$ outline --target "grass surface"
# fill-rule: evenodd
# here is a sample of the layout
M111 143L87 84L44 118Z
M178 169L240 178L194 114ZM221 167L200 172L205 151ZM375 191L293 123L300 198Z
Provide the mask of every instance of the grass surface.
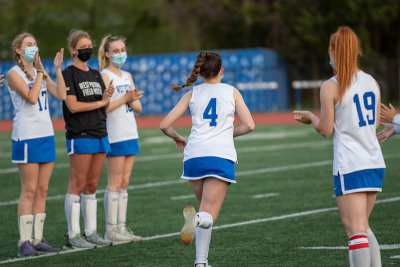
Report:
M212 234L209 257L209 262L213 267L226 266L348 266L347 249L309 249L309 247L346 247L347 239L339 217L333 192L332 163L332 140L323 138L307 126L258 126L254 132L235 141L239 163L236 169L237 184L229 186L226 198ZM18 234L16 201L20 192L20 184L16 165L11 163L11 145L10 134L0 134L0 202L2 223L0 229L0 262L9 266L26 265L40 266L192 266L195 256L195 247L193 243L188 246L181 244L178 233L183 223L182 208L189 204L198 206L188 183L179 179L182 172L182 152L176 150L174 142L164 137L159 130L139 130L141 154L137 158L131 178L127 222L136 234L144 236L145 240L141 242L12 262L7 260L16 258ZM370 223L381 245L399 244L400 183L397 176L400 171L400 138L394 137L382 146L387 166L383 192L378 195L378 200L390 201L377 203L371 217ZM64 133L56 132L57 159L49 187L46 212L47 216L44 235L50 245L63 247L67 230L64 208L64 196L67 189L69 173ZM98 188L98 231L104 233L105 225L103 201L103 194L107 181L105 166ZM383 266L400 266L400 248L381 250ZM181 133L187 136L190 129L179 129Z

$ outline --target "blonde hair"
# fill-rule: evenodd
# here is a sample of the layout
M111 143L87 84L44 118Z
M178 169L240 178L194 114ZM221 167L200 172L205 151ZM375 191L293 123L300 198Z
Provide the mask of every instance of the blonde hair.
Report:
M86 32L82 30L74 29L72 29L68 37L68 47L71 48L75 49L80 39L85 38L91 39L90 35ZM74 56L70 50L70 52L72 57L76 56L75 55Z
M110 44L115 41L121 41L125 43L126 39L122 37L107 35L102 39L100 46L98 54L98 62L99 60L100 71L106 68L110 65L110 59L105 56L106 52L110 52Z
M29 81L33 81L33 77L26 71L22 61L20 57L22 56L16 52L16 49L20 49L22 45L24 39L28 37L32 37L34 40L35 38L32 34L25 32L20 34L13 40L12 45L12 49L14 56L14 60L15 60L17 64L25 74ZM47 75L45 75L44 74L43 79L47 79ZM33 62L33 66L35 67L35 65Z
M339 27L337 31L331 35L329 49L329 53L333 52L333 60L335 65L334 74L336 74L339 86L339 99L341 100L347 89L351 84L352 79L354 75L358 69L358 58L362 54L360 46L359 41L355 33L348 27Z
M200 52L198 56L189 78L187 79L186 83L181 86L171 85L171 89L175 91L175 92L179 92L182 88L190 86L197 81L198 76L200 75L204 78L208 79L209 78L213 78L218 75L219 71L220 71L222 66L222 62L221 58L219 54L214 52Z

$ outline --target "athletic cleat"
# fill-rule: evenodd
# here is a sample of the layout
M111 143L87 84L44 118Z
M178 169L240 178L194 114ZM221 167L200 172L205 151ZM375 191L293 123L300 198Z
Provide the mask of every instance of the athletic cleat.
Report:
M88 236L84 236L87 241L100 247L107 246L111 246L112 244L112 242L104 239L99 233L95 232Z
M87 241L86 240L82 235L78 234L73 237L74 238L69 238L67 234L66 238L66 242L63 248L66 249L87 249L96 248L96 245L91 243Z
M198 263L194 265L196 266L194 267L211 267L211 266L207 264L209 263Z
M61 251L62 250L58 248L54 248L49 245L43 238L42 241L33 246L35 250L36 250L40 253L57 253Z
M135 242L140 241L144 238L143 237L135 235L134 235L133 231L129 228L125 226L121 226L120 228L119 226L119 233L124 236L128 238L132 241Z
M39 252L35 250L35 249L32 244L28 241L24 241L19 248L18 256L21 257L39 256Z
M132 242L132 239L120 233L118 227L113 227L109 232L108 230L105 232L104 239L113 243L125 243Z
M195 233L195 229L197 225L197 223L196 219L197 215L194 207L192 206L186 206L183 210L183 214L185 222L184 226L182 227L181 234L180 234L182 242L187 245L191 243L194 238Z

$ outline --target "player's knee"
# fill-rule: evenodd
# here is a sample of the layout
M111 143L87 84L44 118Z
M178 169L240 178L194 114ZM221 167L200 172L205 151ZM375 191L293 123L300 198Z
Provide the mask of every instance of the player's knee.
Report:
M36 192L33 188L28 188L30 189L25 189L21 191L21 198L22 198L26 201L32 202L34 200Z
M36 189L36 197L45 198L46 198L48 191L48 187L47 185L45 186L41 186Z

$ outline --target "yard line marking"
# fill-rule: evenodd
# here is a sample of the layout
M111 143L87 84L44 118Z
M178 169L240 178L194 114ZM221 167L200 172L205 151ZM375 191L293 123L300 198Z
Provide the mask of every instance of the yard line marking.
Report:
M326 208L306 211L289 214L284 215L258 219L246 221L230 224L222 225L213 227L213 230L220 229L228 228L247 225L264 222L275 221L315 214L327 212L334 211L338 209L336 206L331 208ZM54 256L60 254L64 254L78 252L81 250L67 250L57 254L43 255L34 257L24 258L17 258L0 261L0 264L10 263L13 262L29 260L44 257ZM170 233L145 237L144 236L143 241L151 240L170 237L176 236L180 235L180 232L173 232L175 233ZM385 199L376 201L376 204L392 202L400 200L400 197L395 197L393 198ZM391 247L400 246L400 244L394 244L392 245L381 245L389 247L385 249L397 249ZM97 249L101 249L104 247L96 248ZM123 245L121 244L114 244L117 245ZM130 244L126 243L124 244Z
M392 256L391 259L400 259L400 255L394 255L396 256Z
M274 167L265 168L261 169L250 170L238 172L236 174L237 177L241 176L245 176L258 174L274 172L284 171L296 169L302 169L306 168L323 166L330 165L332 164L332 160L324 160L326 161L322 161L306 163L290 165Z
M189 194L191 195L186 195L171 197L171 200L179 200L184 199L195 198L195 195L193 194Z
M317 250L347 250L348 248L348 246L334 246L330 247L322 246L317 246L313 247L298 247L298 249ZM382 250L391 250L400 249L400 244L391 244L389 245L379 245L379 248Z
M267 194L263 194L253 195L252 198L264 198L271 197L279 195L279 193L265 193Z

